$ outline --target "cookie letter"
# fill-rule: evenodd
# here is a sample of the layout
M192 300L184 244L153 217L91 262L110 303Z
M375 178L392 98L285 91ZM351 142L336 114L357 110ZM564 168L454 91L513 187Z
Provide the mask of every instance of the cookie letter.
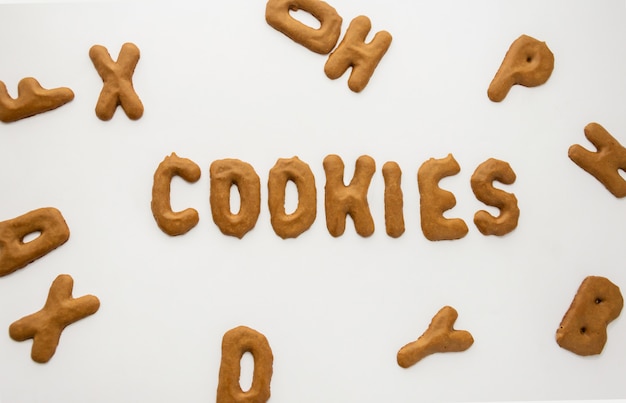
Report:
M576 144L570 147L568 153L569 158L580 167L592 175L604 185L615 197L622 198L626 195L626 183L617 170L626 170L626 149L598 123L590 123L584 128L584 132L587 139L597 148L598 152L592 152L587 150L581 146Z
M336 79L342 76L350 66L352 71L348 80L348 85L351 90L355 92L359 92L363 90L368 83L376 68L382 58L387 51L392 41L392 36L386 31L381 31L376 34L370 43L365 43L365 40L371 28L371 23L368 17L364 16L357 16L350 24L343 39L334 52L330 54L324 68L326 75L331 79Z
M427 239L433 241L458 239L463 237L468 233L468 228L464 221L458 218L448 219L443 216L443 212L452 208L456 205L456 199L453 193L440 189L438 183L442 178L460 173L460 167L451 154L442 159L430 159L422 164L418 171L418 186L420 194L420 203L421 225L423 233Z
M488 96L491 101L498 102L502 101L506 96L512 86L517 84L528 87L534 87L543 84L549 79L554 67L554 56L545 43L526 35L522 35L512 43L504 58L500 67L489 86L488 91Z
M375 170L375 162L370 156L362 156L357 159L353 178L348 186L344 186L344 163L338 155L329 155L322 161L326 176L325 195L325 204L327 228L332 236L337 237L343 234L345 230L346 215L350 215L354 223L356 232L363 237L370 236L374 231L374 224L367 199L367 194L370 182Z
M69 238L69 229L60 211L51 207L34 210L10 220L0 222L0 277L9 274L27 265L65 243ZM26 235L40 232L38 237L28 242L23 242Z
M86 295L75 299L72 297L73 281L72 277L68 275L59 275L51 285L46 303L40 311L22 318L10 325L9 330L10 337L17 341L22 341L33 338L31 353L31 358L38 363L44 363L49 361L55 353L63 330L67 326L96 312L100 305L98 298L92 295Z
M199 218L198 212L192 208L188 208L180 212L176 212L172 211L170 200L171 182L173 176L179 176L188 182L194 183L199 179L201 174L199 166L189 159L178 157L174 152L171 155L166 157L159 165L154 175L151 206L153 215L159 227L164 232L169 235L174 236L184 234L197 225Z
M334 48L339 38L342 19L337 13L335 9L323 1L317 0L268 0L266 7L266 20L268 24L288 37L312 51L321 54L327 54ZM289 12L303 10L309 13L321 23L319 29L312 28L293 18Z
M222 355L220 367L216 403L266 403L270 397L270 387L273 370L273 354L268 342L264 335L250 328L243 326L239 326L225 333L222 342ZM254 358L254 366L252 384L249 390L244 393L240 384L241 359L246 352L250 352Z
M277 235L283 238L295 238L308 229L315 222L317 201L316 195L315 178L309 166L296 157L289 159L279 159L269 173L268 186L268 202L272 226ZM298 207L292 214L285 214L285 193L287 181L291 181L296 185L298 192Z
M126 43L122 46L116 63L112 60L106 48L100 45L94 45L90 50L89 55L98 73L103 81L103 86L95 109L97 117L104 121L110 120L113 116L118 105L122 107L128 117L133 120L139 119L143 114L144 109L141 101L134 89L132 79L133 74L140 57L140 52L136 45L132 43Z
M74 94L70 88L63 87L52 89L44 89L35 78L29 77L21 79L18 85L18 96L15 100L11 98L4 83L0 80L0 121L7 123L15 121L55 109L73 100Z
M395 162L388 162L383 165L382 171L385 184L384 202L385 208L385 219L386 231L389 236L396 238L402 235L405 231L405 227L403 213L403 193L401 187L401 177L402 173L399 165Z
M517 199L514 194L508 193L493 187L493 181L496 180L507 185L515 182L516 176L508 163L491 158L478 166L471 178L471 187L477 199L486 204L500 209L500 216L494 217L486 211L482 210L477 212L474 217L474 223L482 234L502 236L510 232L516 228L520 212L517 203Z
M407 368L415 364L427 356L435 353L448 352L459 352L467 350L473 343L473 337L468 331L462 330L455 330L453 326L458 316L457 310L449 306L445 306L435 315L425 333L419 337L416 341L409 343L401 348L397 354L397 362L402 368Z
M213 220L223 234L241 238L254 227L260 213L260 179L250 164L234 159L225 159L212 162L210 169L210 201ZM234 215L230 208L230 192L233 185L237 187L240 197L240 211Z
M619 316L623 307L623 298L619 288L605 277L589 276L583 280L577 292L556 333L556 342L563 348L581 356L600 354L607 340L607 325Z

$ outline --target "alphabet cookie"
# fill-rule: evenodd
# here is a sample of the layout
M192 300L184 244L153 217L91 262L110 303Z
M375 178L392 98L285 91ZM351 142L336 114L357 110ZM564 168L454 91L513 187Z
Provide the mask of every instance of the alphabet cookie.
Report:
M326 174L325 198L326 221L328 230L332 236L337 237L344 234L347 214L351 217L354 222L355 229L358 234L364 237L370 236L374 231L374 222L370 212L367 196L369 186L375 170L375 162L370 156L362 156L357 159L353 178L347 187L344 183L344 163L338 155L328 155L322 163Z
M18 85L18 95L16 99L11 98L4 82L0 81L0 121L7 123L12 122L52 110L57 108L73 100L75 95L71 89L63 87L52 89L44 89L35 78L29 77L21 79Z
M401 348L398 352L397 357L398 364L403 368L407 368L415 364L427 356L435 353L448 352L459 352L467 350L473 343L473 337L468 331L462 330L455 330L453 327L458 315L457 311L453 308L449 306L444 306L433 318L425 333L419 337L416 341L409 343Z
M220 368L216 403L266 403L270 397L270 387L273 370L273 355L269 344L264 335L253 329L244 326L240 326L225 332L222 342L222 356ZM244 392L240 384L241 358L246 352L250 352L254 358L254 366L252 384L249 390Z
M577 292L556 333L556 342L563 348L581 356L595 355L601 353L607 341L607 325L620 315L624 301L619 287L606 278L597 276L589 276L583 280Z
M568 155L571 160L584 170L588 172L604 185L615 197L622 198L626 196L626 182L619 173L619 170L626 170L626 149L603 127L597 123L589 123L584 129L585 137L597 148L597 152L592 152L577 144L571 146L568 151Z
M386 231L389 236L395 238L399 237L404 233L405 229L403 210L403 194L401 186L401 179L402 173L400 167L396 162L391 161L384 164L382 170L385 186L384 198L385 210L385 221Z
M266 20L269 25L281 32L296 42L304 46L315 53L326 54L330 52L335 46L338 40L340 33L342 19L333 7L323 1L317 0L269 0L266 5ZM290 10L293 11L303 10L309 13L320 22L320 27L317 29L312 28L293 18L290 14Z
M500 67L489 86L488 91L488 96L491 101L498 102L502 101L507 95L512 86L517 84L528 87L534 87L544 84L550 77L554 68L554 56L545 43L526 35L520 35L511 45L504 58Z
M4 276L24 267L35 260L40 258L65 243L69 239L70 231L60 211L52 207L47 207L34 210L12 219L0 223L0 276ZM24 237L35 233L39 233L38 237L28 242L24 242Z
M512 231L517 227L520 211L517 205L517 199L514 194L508 193L493 187L493 181L496 180L507 185L515 182L516 176L509 164L503 161L491 158L477 167L471 178L471 187L477 199L488 205L496 207L501 210L499 217L494 217L486 211L482 210L476 213L474 217L474 223L482 234L502 236Z
M153 215L158 225L166 234L174 236L184 234L197 225L199 218L198 212L194 208L189 208L179 212L172 211L170 200L171 181L174 176L179 176L188 182L194 183L200 178L201 172L199 166L189 159L177 157L176 153L173 153L160 163L154 175L151 207Z
M276 234L283 238L295 238L308 229L315 222L317 203L315 179L309 166L297 157L289 159L279 159L269 173L268 186L268 204L271 217L271 224ZM296 210L290 214L285 213L285 191L288 180L296 185L298 193L298 204Z
M210 167L210 201L213 220L223 234L241 238L255 226L260 212L260 180L253 167L249 164L236 159L225 159L214 161ZM240 197L240 210L236 213L232 213L230 205L230 192L233 185L237 187Z
M61 334L65 327L94 313L99 309L100 303L97 297L91 295L87 295L77 298L72 298L73 280L70 275L59 275L52 283L46 303L40 311L24 317L10 325L9 330L10 337L17 341L23 341L33 338L31 353L32 359L39 363L47 363L55 353L60 340Z
M143 105L133 86L132 77L140 57L140 52L137 46L132 43L124 43L121 49L117 61L113 61L106 48L100 45L95 45L90 49L89 54L93 64L103 81L103 87L100 93L96 106L95 111L98 118L104 121L110 120L113 116L118 105L122 107L127 116L132 120L136 120L142 117L144 109Z
M438 185L439 181L445 177L454 175L460 172L460 167L457 162L451 154L442 159L436 159L432 158L422 164L418 171L418 185L420 196L420 210L422 231L425 237L432 241L460 239L468 233L468 227L462 219L456 218L447 218L443 216L444 212L452 208L456 205L456 199L453 193L442 189Z
M391 34L386 31L380 31L376 33L370 43L365 43L366 38L371 29L371 23L369 18L365 16L358 16L352 20L343 39L333 53L331 53L325 65L324 70L328 78L332 79L336 79L340 77L346 72L348 68L353 67L348 82L348 87L355 92L361 92L367 85L376 68L390 46L392 39Z

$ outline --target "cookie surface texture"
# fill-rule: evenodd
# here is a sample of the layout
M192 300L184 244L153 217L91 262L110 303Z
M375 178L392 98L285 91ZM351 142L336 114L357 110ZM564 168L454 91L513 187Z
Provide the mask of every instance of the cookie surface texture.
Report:
M70 231L60 211L52 207L46 207L31 211L15 218L0 223L0 276L4 276L24 267L35 260L40 258L63 244L69 239ZM37 237L27 242L23 242L27 235L39 233Z
M174 176L179 176L188 182L193 183L199 180L201 174L200 167L192 161L186 158L179 158L175 152L166 157L159 165L154 175L153 182L151 207L153 215L159 227L165 233L172 236L183 235L199 223L199 214L194 208L188 208L179 212L172 211L170 194L171 190L171 181Z
M117 107L120 105L128 117L133 120L141 119L144 109L143 105L133 86L133 75L140 56L139 48L134 43L126 43L122 45L117 61L113 61L109 53L105 47L100 45L93 45L89 52L89 55L96 70L102 79L103 83L103 87L101 91L95 108L96 116L103 121L108 121L113 117Z
M9 328L10 337L18 342L33 338L31 357L36 363L47 363L55 353L60 340L61 334L66 327L75 322L93 314L99 309L100 303L97 297L89 294L76 299L72 297L73 281L71 276L64 274L58 276L51 285L48 297L44 306L40 311L25 317L11 324Z
M527 87L535 87L544 84L550 77L554 68L554 55L545 43L526 35L520 35L511 45L504 58L500 67L494 77L488 88L488 96L491 101L498 102L504 100L513 85L521 85Z
M598 276L589 276L583 280L577 292L556 333L556 340L559 346L580 356L596 355L601 353L608 339L607 330L607 325L619 316L623 307L623 297L619 288L606 278Z
M581 168L593 176L599 181L617 198L622 198L626 196L626 182L620 174L620 170L626 170L626 149L603 127L597 123L590 123L584 129L585 137L597 148L597 152L592 152L577 144L571 146L568 151L569 158Z
M73 100L75 95L72 90L66 87L62 87L51 89L44 89L35 78L29 77L21 79L18 85L18 95L16 99L11 98L4 82L0 81L0 121L7 123L16 121L55 109Z
M240 326L225 332L222 342L222 357L220 367L216 403L266 403L270 397L270 387L273 370L273 355L269 343L264 335L253 329L244 326ZM251 353L254 359L254 366L252 384L248 391L243 391L240 384L241 359L246 352Z
M452 307L448 306L444 306L433 318L428 328L416 341L409 343L401 348L397 355L397 362L402 368L407 368L415 364L427 356L437 353L448 352L459 352L467 350L473 344L474 340L472 336L468 331L462 330L455 330L453 327L458 315L457 311Z
M276 234L283 238L295 238L311 227L316 217L317 196L314 176L309 166L297 157L289 159L279 159L269 173L268 186L268 203L271 219L271 224ZM296 185L298 194L298 201L296 210L288 215L285 210L286 184L290 181Z
M317 0L269 0L266 5L266 22L271 26L284 34L296 42L304 46L315 53L326 54L330 52L335 46L338 40L341 29L342 19L333 7L323 1ZM290 11L295 11L302 10L309 13L320 22L320 26L317 30L297 20L290 15Z

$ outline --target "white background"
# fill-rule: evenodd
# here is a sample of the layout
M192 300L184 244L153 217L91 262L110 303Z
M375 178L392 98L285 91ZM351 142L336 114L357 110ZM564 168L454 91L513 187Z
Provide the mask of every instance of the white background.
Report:
M68 243L21 270L0 279L0 328L43 307L50 284L59 273L73 275L75 297L92 293L102 301L98 313L65 329L55 356L44 366L30 360L31 343L0 337L0 402L214 402L224 332L241 324L266 335L275 356L271 402L397 402L610 399L625 398L626 322L622 316L609 325L609 339L602 355L583 358L557 346L554 334L581 281L588 275L603 275L625 289L626 205L566 157L570 144L594 148L584 139L583 126L595 120L626 145L626 26L624 1L479 1L329 0L343 18L342 37L351 19L362 14L371 18L374 31L388 30L394 41L365 90L357 95L348 89L345 76L332 82L323 72L326 56L315 54L270 27L264 20L265 1L86 3L2 5L0 9L0 77L15 97L18 80L32 75L46 88L69 86L77 95L71 103L54 111L0 127L0 222L40 207L54 206L62 212L72 232ZM325 228L323 158L336 153L345 161L348 180L359 155L373 156L378 167L368 192L377 231L369 238L358 237L349 218L344 236L333 238ZM262 210L256 227L241 240L222 235L211 219L209 200L209 164L222 158L237 158L252 164L262 181ZM316 178L318 214L314 225L297 239L281 240L271 228L267 206L267 176L277 159L296 156L309 164ZM119 108L110 122L99 121L93 112L102 83L87 55L92 44L104 45L115 59L123 42L134 42L142 52L133 80L146 109L140 121L130 121ZM458 205L445 216L464 218L471 231L460 241L428 242L420 230L417 170L426 159L443 157L452 152L462 172L441 182L441 187L455 193ZM518 176L513 186L497 185L517 195L521 212L518 229L504 237L485 237L472 225L473 214L486 207L472 195L469 180L476 166L491 157L508 161ZM524 33L546 42L555 55L555 70L546 85L535 88L514 87L502 103L490 102L486 90L512 41ZM173 209L194 208L200 213L200 224L184 236L170 237L159 230L150 211L152 176L159 163L172 152L197 162L203 177L193 186L175 178L172 193ZM476 342L467 352L432 355L407 370L396 365L397 349L420 336L443 305L453 305L460 315L454 327L471 331ZM402 167L406 233L396 240L385 235L382 166L387 161L396 161Z

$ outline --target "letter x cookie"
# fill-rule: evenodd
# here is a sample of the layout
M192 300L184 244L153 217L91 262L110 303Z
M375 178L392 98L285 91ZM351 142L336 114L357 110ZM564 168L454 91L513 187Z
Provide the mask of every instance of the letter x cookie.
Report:
M134 89L132 79L133 74L140 57L140 52L136 45L130 43L126 43L122 46L116 63L112 60L106 48L100 45L94 45L90 50L89 55L97 71L104 83L95 109L97 117L105 121L110 120L113 116L118 105L122 107L128 117L133 120L141 118L144 109L141 101Z
M72 297L73 281L72 277L64 274L57 277L52 283L46 303L40 311L24 317L10 325L9 330L10 337L17 341L22 341L32 338L33 342L31 356L34 361L41 363L48 362L55 353L61 334L65 327L96 312L100 305L99 299L92 295L86 295L75 299Z

